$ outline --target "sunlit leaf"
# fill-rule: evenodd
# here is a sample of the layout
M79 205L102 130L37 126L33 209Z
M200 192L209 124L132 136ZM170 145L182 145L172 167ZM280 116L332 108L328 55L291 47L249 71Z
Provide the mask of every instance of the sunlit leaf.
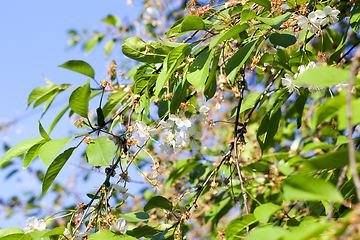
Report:
M257 220L264 222L268 222L269 218L279 210L283 208L283 206L280 206L273 203L266 203L255 208L254 212L254 216L255 216Z
M243 215L239 217L232 220L228 225L225 230L225 236L228 240L231 237L235 235L243 229L244 229L248 226L258 221L253 214L246 214L248 215Z
M209 73L209 69L211 61L212 55L212 51L207 48L205 48L196 58L189 68L186 76L187 80L193 85L197 91L198 92L202 91L201 90L204 86L207 79Z
M71 60L67 62L64 63L64 64L57 66L60 67L65 68L85 75L90 77L94 79L95 73L92 67L87 63L81 60Z
M108 137L104 136L103 137L99 137L95 139L93 139L93 141L89 143L86 149L86 153L89 165L94 166L109 166L113 156L115 150L115 146L114 142L109 139Z
M69 105L72 110L76 113L85 118L87 118L88 112L88 108L90 96L90 81L88 81L85 85L74 90L70 96L69 101Z
M142 222L147 223L149 221L150 217L148 213L142 212L132 212L130 213L122 214L121 217L123 218L128 222Z
M40 158L46 166L58 155L63 148L75 138L75 136L70 137L72 138L66 138L57 140L53 140L49 141L46 143L40 148L39 155Z
M103 239L110 240L119 240L117 239L126 240L137 240L137 238L117 232L112 231L108 230L101 230L91 235L89 239L92 240L105 240Z
M42 194L41 198L44 196L50 187L61 170L76 148L77 147L73 147L66 150L54 159L55 160L51 163L46 172L43 181L42 190Z
M290 12L286 12L286 13L274 18L270 18L260 17L258 15L257 19L266 24L277 30L281 27L281 25L285 22L291 17L292 13Z
M31 148L33 146L44 140L44 141L46 140L42 137L38 137L36 138L28 139L17 144L6 152L0 161L0 166L5 162L11 159L20 155Z
M284 193L284 197L286 201L297 200L318 201L323 200L328 201L339 202L343 201L342 195L339 192L332 184L321 179L317 178L299 175L294 175L283 181L282 185Z
M345 82L347 82L349 78L349 72L343 69L337 68L330 66L321 66L311 69L309 69L305 71L297 77L296 82L296 84L301 84L314 86L325 87L335 86L336 85Z

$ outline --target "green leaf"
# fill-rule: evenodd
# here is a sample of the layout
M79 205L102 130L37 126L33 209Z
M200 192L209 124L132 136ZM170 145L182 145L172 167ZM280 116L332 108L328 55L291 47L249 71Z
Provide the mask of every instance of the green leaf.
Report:
M180 104L185 101L186 96L188 95L189 89L189 85L190 85L187 80L183 80L185 81L179 83L175 91L175 93L171 101L170 110L171 113L176 113L176 112L179 108Z
M259 5L264 7L269 10L271 10L271 4L269 0L252 0L250 1L258 4L259 4Z
M47 232L43 235L40 237L54 236L63 235L64 231L65 231L65 227L57 227Z
M186 17L185 17L181 25L180 31L183 32L198 30L204 30L205 28L205 24L203 20L199 17L194 15L190 15Z
M153 196L144 207L144 211L147 212L154 208L159 208L167 210L171 210L173 206L171 202L169 200L162 196Z
M150 217L148 213L142 212L132 212L130 213L122 214L121 217L123 218L128 222L142 222L147 223L149 221Z
M349 72L343 69L336 68L331 66L321 66L311 69L309 69L305 71L297 77L296 82L296 84L309 85L313 86L326 87L334 86L341 83L346 82L348 81L349 77Z
M67 138L56 140L52 140L47 142L40 148L39 155L40 158L46 166L51 163L52 160L59 154L61 150L75 138L75 136L74 134L71 138Z
M97 33L97 34L88 41L85 45L86 54L87 53L88 53L94 49L94 47L105 37L102 35Z
M275 32L269 35L271 36L269 37L270 41L272 44L281 46L285 48L287 47L295 44L297 39L296 39L295 35L289 32Z
M328 144L323 142L313 142L309 143L305 145L300 153L301 154L302 154L308 151L318 149L324 149L335 148L336 146L332 144Z
M316 159L310 159L305 162L304 166L300 169L300 173L308 173L320 170L327 169L341 168L349 164L348 152L348 148L343 148L334 152L330 152L323 154L316 155ZM360 161L360 153L356 153L357 162L358 161Z
M241 24L239 24L234 26L229 30L223 33L218 35L213 39L212 40L209 46L209 49L212 49L219 44L224 41L231 38L235 38L239 37L239 33L240 33L248 29L249 28L249 24L245 23Z
M264 222L268 222L269 218L279 210L283 208L283 206L280 206L270 202L259 206L254 210L254 216L255 216L257 220Z
M137 37L130 37L125 40L122 46L122 52L128 57L137 61L151 63L162 63L165 58L170 51L171 50L167 47L158 42L153 41L149 41L145 43L141 38Z
M61 118L69 108L69 105L65 107L56 117L50 126L48 130L49 134L50 134L53 129Z
M113 15L109 15L105 18L101 20L105 23L107 23L114 26L118 26L120 25L120 21L119 18Z
M218 195L220 196L217 196L209 211L206 212L205 217L205 223L211 222L212 224L212 226L215 226L217 224L221 217L223 217L233 206L234 205L229 196L225 198L223 198L223 195Z
M43 102L47 100L53 93L59 87L56 85L48 85L50 86L41 87L34 89L31 93L28 99L28 106L32 105L30 104L36 101L36 102L40 101L39 102L36 106L34 104L34 108L39 105Z
M49 141L50 139L51 141L51 139L48 134L47 134L45 130L41 124L40 120L38 120L39 124L39 129L40 135L44 138Z
M174 48L182 45L185 43L181 43L168 41L164 39L161 39L158 35L157 37L164 45L169 47L172 48Z
M225 238L228 239L233 236L248 226L258 221L253 214L246 214L248 215L243 215L239 217L232 220L228 225L225 230Z
M291 228L291 233L287 234L284 238L281 239L286 240L295 240L293 239L300 240L306 240L320 237L319 235L323 233L332 226L333 226L335 222L324 222L322 223L310 221L308 222L302 222L300 226Z
M241 16L240 17L242 22L244 22L255 18L258 15L252 10L248 9L244 9L241 13Z
M76 148L77 147L73 147L66 150L54 159L54 160L50 165L45 174L43 181L42 190L42 194L41 198L44 196L54 181L56 177L63 167L72 154Z
M347 107L345 103L338 111L337 113L338 119L338 124L337 129L340 130L344 130L347 128L349 128L348 124L347 111ZM353 100L351 104L352 110L351 126L349 127L355 126L360 123L360 110L359 112L360 106L360 98Z
M204 94L206 98L207 101L213 97L215 95L217 87L217 83L216 74L221 53L222 49L216 49L213 55L213 59L211 68L208 79L207 80L205 84Z
M85 75L90 77L94 79L95 75L95 73L92 67L87 63L81 60L71 60L67 62L64 63L64 64L57 66L60 67L65 68Z
M44 144L45 143L40 143L31 147L26 154L23 163L23 169L25 170L32 161L39 155L39 151L40 149Z
M96 232L97 233L91 235L89 239L92 240L105 240L103 239L110 240L119 240L117 239L126 240L136 240L138 239L131 236L116 232L108 230L103 230Z
M335 117L338 111L341 107L345 105L346 101L345 96L339 95L335 96L335 97L327 99L324 103L317 108L312 119L312 129L314 133L316 129L319 124L323 121L331 121L331 119Z
M97 122L98 126L103 126L104 122L104 117L103 112L101 108L102 107L98 107L96 110L97 114Z
M3 228L5 229L0 229L0 239L5 240L16 240L20 238L21 238L22 235L24 235L24 231L22 229L16 228Z
M159 75L156 82L155 97L159 97L158 96L161 90L165 84L188 54L191 52L191 47L187 44L185 44L180 46L173 49L165 59L164 61L162 70Z
M69 105L72 110L79 115L85 118L87 118L88 112L88 108L91 90L90 92L90 81L88 81L85 85L74 90L70 96L69 101Z
M0 166L5 162L20 155L31 148L33 146L37 144L41 141L46 140L42 137L38 137L36 138L28 139L17 144L6 152L0 161Z
M109 56L113 49L115 45L116 39L113 39L111 40L106 43L104 48L105 52L105 57L107 58Z
M212 55L212 51L207 48L205 48L196 58L189 68L186 75L187 80L193 85L197 91L199 93L204 86L209 72L209 71Z
M339 61L341 54L344 50L346 46L346 40L348 35L349 25L346 29L345 33L344 33L342 38L339 44L336 49L332 54L329 60L328 65L335 64ZM360 11L359 13L359 19L360 17Z
M112 93L108 96L108 100L102 109L103 113L105 119L112 113L121 102L127 94L126 92L121 92L123 91L119 92Z
M286 13L274 18L270 18L260 17L258 15L257 19L266 24L277 30L281 27L281 25L285 22L290 18L292 13L290 12L286 12Z
M342 196L339 192L332 184L321 179L306 176L298 175L294 175L283 181L282 185L284 194L285 201L288 202L292 200L322 201L321 200L329 201L338 202L344 201L343 200Z
M88 160L89 165L94 166L109 166L114 154L115 150L115 146L114 142L109 139L108 137L104 136L94 139L93 140L93 141L89 143L86 149L86 153Z
M350 25L355 33L357 33L359 31L360 23L360 4L358 0L357 2L356 0L355 5L350 13Z
M257 135L257 139L261 148L262 152L264 152L270 145L278 129L281 117L281 109L279 109L271 116L270 117L271 112L265 115L259 127Z
M287 230L282 227L277 226L267 225L268 226L264 226L258 227L252 231L250 233L248 238L245 239L249 240L279 240L283 238L285 236L291 232Z
M256 43L257 43L258 39L256 39L249 42L239 49L229 60L225 68L226 73L229 77L232 84L233 84L234 78L236 74L246 61L249 57L254 48Z

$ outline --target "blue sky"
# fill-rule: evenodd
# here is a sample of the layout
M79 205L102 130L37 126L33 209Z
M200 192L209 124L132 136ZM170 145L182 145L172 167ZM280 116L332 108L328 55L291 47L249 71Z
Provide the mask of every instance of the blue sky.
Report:
M140 0L134 7L128 6L125 0L86 1L50 1L40 0L36 1L3 1L0 8L0 26L1 32L0 65L2 89L0 96L0 125L15 119L19 119L18 123L11 126L5 131L0 131L0 142L6 141L11 147L23 140L39 136L37 119L41 116L42 106L38 107L38 110L27 109L27 100L31 91L37 87L45 86L44 75L55 84L68 83L74 85L84 85L88 78L57 66L69 60L83 60L89 63L94 69L97 77L106 76L107 66L113 59L117 61L123 57L120 46L116 46L109 58L105 59L103 48L104 43L97 47L88 55L78 46L74 48L68 49L67 44L69 37L66 32L71 29L80 30L99 30L104 29L104 24L100 21L109 14L119 16L123 20L126 15L129 21L135 20L139 15ZM26 189L32 189L37 192L41 193L41 185L30 178L29 173L18 173L5 182L5 177L9 172L1 170L0 175L0 199L5 199ZM41 120L46 130L58 112L67 105L66 94L56 97L53 106ZM68 119L64 118L51 134L52 139L67 138L74 124ZM25 227L27 219L19 215L15 215L7 221L2 221L3 213L0 207L0 228L9 227ZM91 190L97 186L95 182L83 191ZM97 174L98 180L99 185L104 175ZM0 152L0 158L5 152L1 143ZM37 166L41 166L41 161L36 161Z

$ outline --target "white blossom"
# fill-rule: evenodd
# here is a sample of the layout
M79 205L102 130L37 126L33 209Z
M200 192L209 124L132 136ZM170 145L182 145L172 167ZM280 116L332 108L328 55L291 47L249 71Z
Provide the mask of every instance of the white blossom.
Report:
M144 122L137 120L136 119L135 125L135 129L140 137L141 138L148 138L152 136L150 135L154 135L159 133L158 129L155 129L157 128L147 126Z
M204 105L202 106L201 106L199 110L196 110L195 115L195 117L198 116L200 121L206 123L208 122L207 112L211 109L205 105Z
M195 131L195 126L193 125L186 130L182 130L180 131L180 135L182 139L183 146L187 147L190 143L190 147L193 149L191 150L197 151L199 150L199 146L195 140L199 140L202 136L203 135L199 132Z
M38 219L34 217L30 217L29 219L28 217L27 224L28 227L26 228L27 232L29 230L37 230L42 231L46 229L46 224L44 220L42 219Z
M274 55L277 53L277 50L272 43L271 43L269 38L268 37L265 41L264 45L263 46L264 50L269 53L269 54Z
M132 194L127 192L128 190L124 187L120 186L116 184L115 183L112 187L116 190L120 192L122 194L124 201L125 199L126 201L129 196L133 198L136 197Z
M75 240L82 240L84 236L85 238L87 235L87 233L85 232L81 232L78 230L77 229L73 236L74 236L76 237L72 239ZM63 235L67 237L69 239L71 239L71 234L70 232L66 227L65 230L63 233Z
M299 27L302 29L308 29L311 33L315 33L318 32L320 24L320 20L318 18L316 13L315 12L311 12L308 16L308 18L305 17L300 15L297 20L298 22Z
M172 114L169 116L169 119L175 122L178 127L184 127L182 126L190 127L191 125L191 123L189 119L187 119L183 111L181 109L178 115Z
M271 64L266 62L265 64L264 62L264 67L268 69L270 69L271 73L274 74L276 73L276 69L274 68L273 67Z
M322 11L320 10L316 10L323 12L321 13L322 19L320 20L320 24L323 25L329 24L327 23L333 24L337 23L339 19L338 19L337 15L341 12L338 10L334 10L329 6L325 6Z
M162 120L161 119L160 124L164 130L168 131L172 131L174 129L174 125L175 125L173 121L171 121L168 123Z
M162 143L158 146L167 154L174 152L176 152L180 149L181 143L176 137L176 135L170 132L166 132L166 136L165 138L166 142L164 143Z
M293 93L295 90L297 94L300 95L300 93L298 89L300 87L294 84L294 79L291 75L286 73L285 76L285 78L282 78L282 85L283 85L287 88L289 93Z
M127 226L126 228L126 222L124 218L120 218L116 220L116 223L110 226L109 230L119 232L123 234L126 234L126 232L128 228Z

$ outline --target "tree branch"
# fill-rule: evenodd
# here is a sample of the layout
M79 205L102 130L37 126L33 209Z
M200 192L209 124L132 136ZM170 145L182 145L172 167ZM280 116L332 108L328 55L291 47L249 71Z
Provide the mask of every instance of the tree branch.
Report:
M349 133L348 134L348 140L349 162L350 170L355 187L357 195L358 202L360 202L360 181L359 176L357 172L356 166L356 162L355 147L353 138L352 119L352 90L354 86L355 82L355 77L357 73L357 69L359 65L360 53L360 48L355 54L353 62L353 64L350 69L349 86L348 84L346 97L347 103L347 116Z

